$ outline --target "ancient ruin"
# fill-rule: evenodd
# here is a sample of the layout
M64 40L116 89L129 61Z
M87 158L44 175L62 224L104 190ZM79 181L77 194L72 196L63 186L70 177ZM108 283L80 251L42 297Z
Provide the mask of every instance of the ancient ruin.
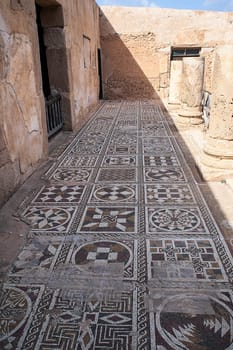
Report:
M0 349L9 350L233 350L233 53L233 13L165 9L159 8L99 7L94 0L0 0L0 207Z

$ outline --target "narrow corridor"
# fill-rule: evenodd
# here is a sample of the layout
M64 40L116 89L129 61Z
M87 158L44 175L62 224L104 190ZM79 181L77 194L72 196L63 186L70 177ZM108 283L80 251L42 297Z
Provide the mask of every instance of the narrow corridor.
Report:
M233 275L232 256L211 214L187 163L160 108L151 102L114 101L105 102L43 177L46 184L24 202L23 218L31 223L31 230L25 246L11 268L0 299L0 348L4 350L52 350L105 350L140 350L233 350Z

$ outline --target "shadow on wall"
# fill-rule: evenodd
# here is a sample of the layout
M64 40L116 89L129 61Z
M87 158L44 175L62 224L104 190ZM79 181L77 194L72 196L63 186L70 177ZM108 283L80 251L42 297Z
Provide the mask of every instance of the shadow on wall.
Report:
M101 35L101 45L103 64L103 76L104 98L107 99L132 99L143 98L159 100L160 98L157 92L159 85L159 79L156 75L156 71L159 71L156 68L155 49L153 49L153 43L155 38L153 33L147 33L140 35L124 35L124 42L115 30L102 11L100 14L103 28L107 30L107 34ZM149 41L152 45L142 45L145 40ZM139 57L140 65L136 61L135 57ZM136 56L134 57L132 53Z

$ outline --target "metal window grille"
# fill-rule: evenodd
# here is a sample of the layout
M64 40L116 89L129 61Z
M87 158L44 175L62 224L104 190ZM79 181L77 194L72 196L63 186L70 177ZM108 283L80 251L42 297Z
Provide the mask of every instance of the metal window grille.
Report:
M171 60L178 60L183 58L184 57L198 57L200 56L200 52L201 48L197 47L193 47L189 48L172 48L171 53Z
M46 119L47 123L48 137L50 137L62 128L63 124L63 118L61 108L61 96L58 94L54 96L50 96L45 102L46 108Z
M202 107L204 123L208 128L210 116L211 102L211 95L208 91L204 90L203 89L202 96Z

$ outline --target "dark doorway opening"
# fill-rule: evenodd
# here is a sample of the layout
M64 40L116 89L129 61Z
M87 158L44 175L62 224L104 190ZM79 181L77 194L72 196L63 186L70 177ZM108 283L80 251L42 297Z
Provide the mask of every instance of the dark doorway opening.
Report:
M103 89L102 74L102 66L101 53L101 49L98 49L98 68L99 84L99 99L103 99Z
M47 60L46 53L46 48L44 42L44 36L43 29L41 21L41 8L40 6L36 4L36 19L38 32L39 46L40 57L41 67L42 81L43 91L45 98L48 98L51 92L50 87L49 77Z
M48 54L47 49L44 38L44 29L42 19L42 13L44 8L36 3L36 19L38 34L39 47L41 68L42 84L45 100L46 118L48 137L50 137L59 131L63 128L64 120L63 122L62 103L61 105L62 100L61 96L59 92L55 90L53 84L51 89L51 83L53 83L50 78L51 73L48 62ZM51 11L55 10L57 8L53 6L54 7L50 7Z

